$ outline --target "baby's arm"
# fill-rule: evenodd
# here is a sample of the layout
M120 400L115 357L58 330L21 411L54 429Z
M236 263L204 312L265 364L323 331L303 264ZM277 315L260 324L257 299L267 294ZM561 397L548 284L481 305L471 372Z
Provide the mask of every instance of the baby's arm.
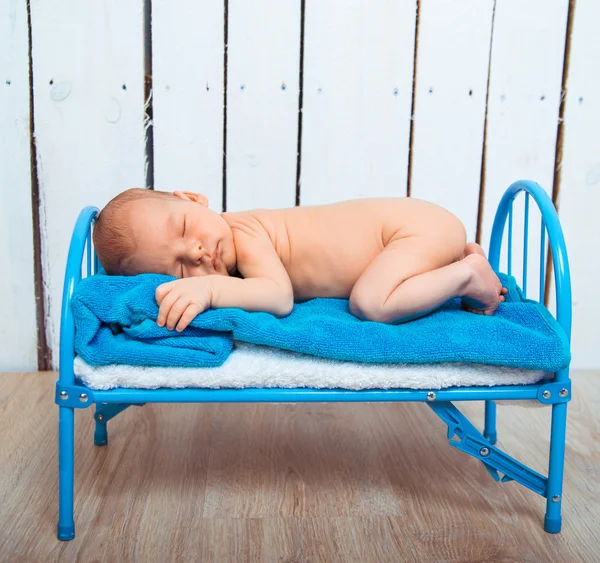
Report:
M163 284L156 290L156 298L160 308L157 322L160 327L166 325L169 331L176 327L181 332L198 314L209 308L237 307L249 311L259 311L268 312L278 316L284 316L290 313L293 307L293 291L290 279L268 236L264 233L244 232L233 230L237 256L237 266L244 279L218 275L186 278Z
M291 312L293 305L293 291L290 279L274 247L266 233L242 232L234 229L234 239L237 256L237 269L243 275L244 279L222 276L209 276L213 287L213 292L211 306L215 308L230 307L237 307L250 311L262 311L284 316Z

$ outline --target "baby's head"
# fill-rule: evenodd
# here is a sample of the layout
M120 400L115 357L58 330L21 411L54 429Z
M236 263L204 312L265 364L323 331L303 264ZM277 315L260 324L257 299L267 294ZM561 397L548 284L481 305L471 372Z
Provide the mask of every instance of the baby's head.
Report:
M200 194L178 191L174 193L135 188L120 194L110 201L98 216L93 233L94 245L99 259L108 274L123 275L133 275L143 273L161 273L181 278L212 274L228 275L235 268L236 258L231 229L222 216L208 209L206 198Z

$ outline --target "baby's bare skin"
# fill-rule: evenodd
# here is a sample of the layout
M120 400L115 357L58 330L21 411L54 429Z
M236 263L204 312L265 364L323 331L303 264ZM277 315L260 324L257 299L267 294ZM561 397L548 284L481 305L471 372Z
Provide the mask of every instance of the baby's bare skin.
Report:
M427 314L452 297L464 297L465 308L483 314L493 314L505 292L479 245L467 244L464 227L456 217L437 205L412 198L361 199L327 205L216 214L207 208L201 195L177 191L170 202L142 201L129 214L137 244L136 252L129 264L129 273L158 272L185 278L159 286L156 297L160 307L158 323L181 331L197 314L210 307L237 307L286 315L291 311L294 298L337 297L350 299L350 311L360 318L390 323L403 322ZM230 277L237 270L244 278Z
M333 297L349 298L357 281L374 259L387 249L407 247L407 251L417 245L427 247L427 252L418 259L425 269L433 269L459 259L465 249L466 241L465 231L458 219L442 208L427 202L411 198L380 198L353 200L321 206L311 206L274 210L262 209L222 215L234 232L244 223L259 236L262 231L266 232L291 281L296 298ZM400 267L400 250L396 264L385 264L389 267ZM378 275L386 276L387 272L381 270Z

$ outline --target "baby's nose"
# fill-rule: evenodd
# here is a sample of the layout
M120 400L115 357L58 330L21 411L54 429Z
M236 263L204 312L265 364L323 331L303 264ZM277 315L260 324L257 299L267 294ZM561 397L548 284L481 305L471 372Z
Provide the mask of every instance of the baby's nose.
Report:
M201 242L197 241L196 241L192 243L191 248L191 254L194 260L199 261L200 261L205 252L204 248Z

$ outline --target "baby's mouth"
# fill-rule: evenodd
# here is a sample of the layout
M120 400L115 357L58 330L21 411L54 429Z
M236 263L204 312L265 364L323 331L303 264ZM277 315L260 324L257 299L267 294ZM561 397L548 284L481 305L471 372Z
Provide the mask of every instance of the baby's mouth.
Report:
M220 265L220 251L219 253L220 247L219 249L220 241L215 248L211 257L211 262L214 270L218 272L218 268Z

